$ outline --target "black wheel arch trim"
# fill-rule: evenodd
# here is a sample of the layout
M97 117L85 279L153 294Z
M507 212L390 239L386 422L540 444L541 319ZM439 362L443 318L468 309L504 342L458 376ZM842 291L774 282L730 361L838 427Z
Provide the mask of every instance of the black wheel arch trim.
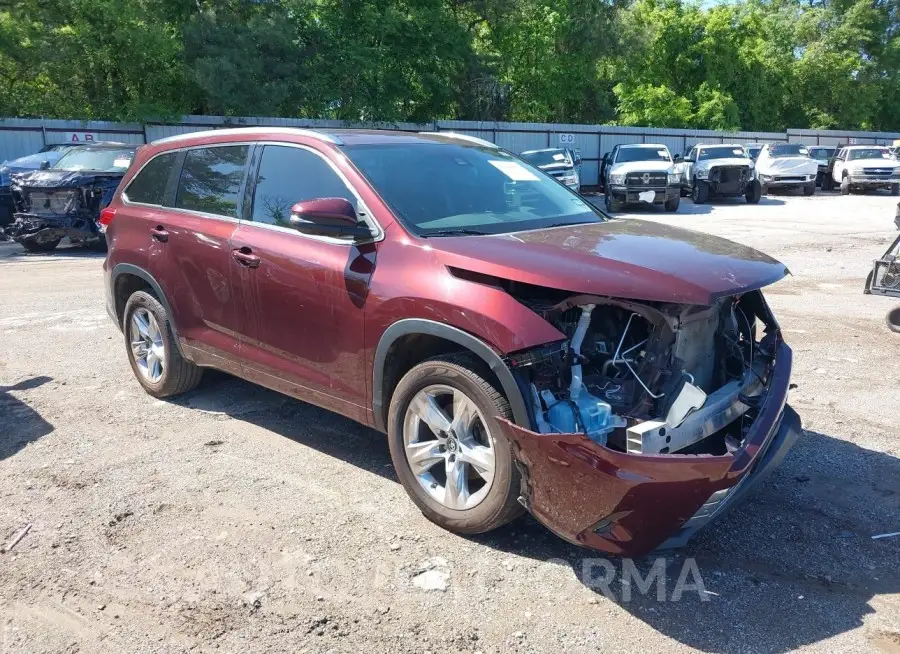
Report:
M532 425L530 414L525 403L522 391L511 371L501 357L487 344L469 333L455 327L439 322L423 319L402 319L389 326L382 335L377 345L373 365L372 408L375 428L383 432L388 431L384 415L385 390L383 387L386 358L392 344L401 337L413 334L422 334L446 339L467 349L484 361L497 377L507 398L516 424L530 429Z
M168 322L173 334L174 340L180 355L187 360L191 360L191 358L186 356L181 344L171 308L159 284L151 274L142 268L131 264L121 263L115 265L110 279L111 289L111 296L115 304L115 296L116 280L123 274L129 274L140 278L149 285L167 313ZM119 324L121 330L123 325ZM118 322L118 314L116 318Z

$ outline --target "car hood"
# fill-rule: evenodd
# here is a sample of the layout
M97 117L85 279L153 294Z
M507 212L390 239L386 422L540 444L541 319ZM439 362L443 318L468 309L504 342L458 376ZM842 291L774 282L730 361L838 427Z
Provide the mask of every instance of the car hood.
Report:
M794 175L817 174L819 161L806 157L779 157L765 160L758 160L756 166L757 171L762 174L769 175L781 175L785 176Z
M450 267L530 284L581 293L640 300L708 305L720 297L757 289L780 280L789 272L783 264L755 250L715 236L636 219L628 219L500 235L432 238L429 243L440 261Z
M848 161L846 165L848 168L861 167L884 168L895 168L900 167L900 161L882 158L869 158L867 159L856 159Z
M124 171L120 173L109 173L90 171L71 171L37 170L33 171L12 174L12 184L20 187L37 188L75 188L83 185L102 184L117 184L124 176Z
M635 162L627 162L617 163L612 166L611 171L617 174L625 174L633 172L671 172L673 169L673 165L671 162L659 161L637 161Z

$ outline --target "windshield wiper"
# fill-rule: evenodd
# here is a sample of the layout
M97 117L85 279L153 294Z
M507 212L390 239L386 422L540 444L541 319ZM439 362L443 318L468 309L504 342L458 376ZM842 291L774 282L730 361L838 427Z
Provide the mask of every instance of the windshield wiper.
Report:
M487 232L466 228L456 228L452 229L448 229L432 231L423 233L423 237L440 236L472 235L487 235Z

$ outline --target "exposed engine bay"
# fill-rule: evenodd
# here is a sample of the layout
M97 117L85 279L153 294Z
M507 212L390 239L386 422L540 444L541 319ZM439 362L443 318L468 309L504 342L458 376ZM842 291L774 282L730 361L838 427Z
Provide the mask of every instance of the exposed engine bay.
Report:
M764 393L774 353L777 326L759 291L723 298L708 306L640 302L593 296L575 296L563 300L534 297L534 286L514 295L567 336L567 340L508 356L507 360L531 406L534 425L539 433L582 433L600 445L634 454L724 454L739 449ZM756 332L761 324L766 334L759 340Z
M74 241L95 239L101 236L95 222L100 212L110 201L123 175L118 173L105 175L92 173L44 171L35 171L11 175L11 189L16 211L13 224L5 229L6 234L18 240L25 239L41 241L49 241L67 236Z

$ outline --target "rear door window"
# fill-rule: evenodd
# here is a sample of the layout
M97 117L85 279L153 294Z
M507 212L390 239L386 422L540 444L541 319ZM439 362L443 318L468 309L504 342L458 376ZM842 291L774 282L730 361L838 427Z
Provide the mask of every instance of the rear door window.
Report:
M131 182L124 193L127 201L137 203L156 205L164 204L166 187L171 173L177 159L178 154L173 152L157 156L144 166Z
M356 198L340 177L322 157L306 149L287 146L266 145L263 151L256 181L251 215L254 222L289 227L291 208L297 202L320 198L335 197L345 198L356 207Z
M213 214L232 218L236 218L242 180L246 166L249 149L248 145L236 145L189 149L186 153L179 182L175 205L179 208Z

